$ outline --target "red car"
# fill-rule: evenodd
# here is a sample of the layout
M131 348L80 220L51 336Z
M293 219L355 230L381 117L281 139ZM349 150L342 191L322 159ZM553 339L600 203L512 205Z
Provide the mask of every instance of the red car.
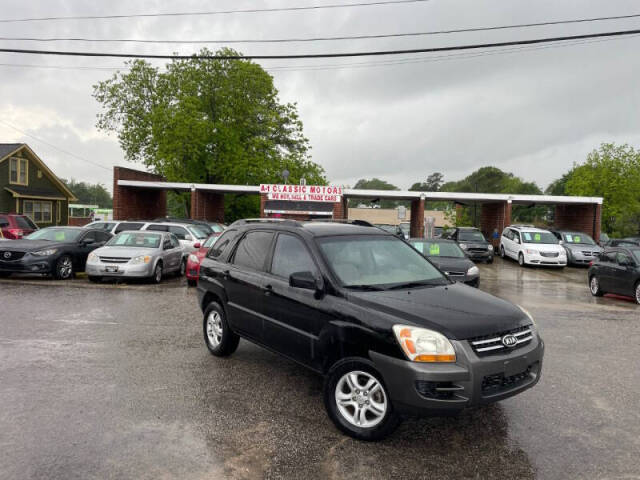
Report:
M11 239L21 239L24 237L39 229L28 216L16 214L4 214L0 213L0 238Z
M206 255L212 245L213 245L220 235L219 233L209 236L201 246L195 245L198 249L190 254L187 261L186 272L187 281L189 286L196 286L199 276L200 264L202 260Z

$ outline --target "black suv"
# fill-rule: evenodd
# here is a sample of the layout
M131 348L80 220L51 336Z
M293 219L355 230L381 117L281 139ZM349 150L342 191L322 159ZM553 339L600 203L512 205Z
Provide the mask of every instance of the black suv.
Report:
M491 403L514 395L536 384L540 377L544 347L531 316L524 309L471 287L450 281L443 273L405 241L371 226L285 220L278 222L241 221L231 225L215 243L201 263L198 298L203 313L204 342L214 356L228 356L236 350L240 336L279 353L324 375L324 402L331 420L344 432L358 439L377 440L392 432L404 414L435 414L461 410L467 406Z
M493 263L494 251L493 246L487 241L482 233L478 228L468 227L458 227L448 233L447 238L451 239L457 242L460 247L472 261L483 261L489 263Z

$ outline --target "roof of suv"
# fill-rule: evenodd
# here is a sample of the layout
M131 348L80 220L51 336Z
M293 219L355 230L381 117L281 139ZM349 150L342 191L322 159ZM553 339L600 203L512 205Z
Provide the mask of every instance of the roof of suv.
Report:
M232 228L236 228L244 230L261 229L274 229L288 231L303 231L315 237L338 235L378 235L396 237L394 235L374 226L366 226L347 223L314 221L310 222L304 222L282 220L278 221L263 221L240 224L229 226Z
M524 230L532 232L549 232L549 230L533 227L521 225L513 225L508 227L516 230L520 231Z

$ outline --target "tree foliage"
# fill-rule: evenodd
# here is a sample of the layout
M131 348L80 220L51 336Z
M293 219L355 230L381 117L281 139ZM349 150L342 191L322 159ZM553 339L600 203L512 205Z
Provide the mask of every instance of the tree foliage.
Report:
M209 183L252 184L280 182L283 169L290 171L289 182L297 183L302 176L311 184L326 184L324 169L310 160L308 139L304 135L296 104L281 102L271 76L258 64L243 60L205 59L194 58L174 60L163 71L142 60L128 62L129 71L116 73L113 77L94 85L94 96L104 109L98 115L97 128L116 133L127 160L142 163L154 172L165 176L169 181ZM220 49L215 56L237 55L233 49ZM214 55L210 50L203 49L199 55ZM241 215L249 212L236 212Z
M415 191L434 192L439 191L444 182L444 175L439 172L435 172L428 176L425 182L417 182L412 185L409 189L411 191Z
M92 184L85 182L79 182L72 179L71 180L61 179L61 180L73 193L78 199L78 204L97 205L101 208L112 208L113 203L111 194L101 183Z
M623 236L640 233L640 152L627 144L617 146L611 143L602 143L598 150L593 150L588 156L584 164L574 166L566 183L566 191L569 195L596 196L603 197L602 224L603 230L614 236Z
M383 180L376 178L370 179L362 179L358 180L353 188L356 189L381 190L399 190L398 187ZM393 208L397 206L398 202L393 200L383 199L379 200L374 198L366 200L354 198L349 200L349 206L354 207L361 204L369 206L380 206L380 208Z

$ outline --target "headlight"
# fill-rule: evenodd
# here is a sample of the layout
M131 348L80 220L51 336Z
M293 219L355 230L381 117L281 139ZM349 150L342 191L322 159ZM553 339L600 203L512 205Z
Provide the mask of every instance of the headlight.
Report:
M49 256L55 254L57 251L57 249L53 248L55 249L50 249L32 252L34 255L41 256Z
M403 325L394 325L393 330L399 343L405 354L410 361L421 362L456 362L456 355L452 345L447 338L438 332L427 329Z
M534 326L535 324L535 322L533 316L525 309L522 306L518 305L517 305L520 309L529 319L532 323Z
M479 275L479 270L477 266L472 266L467 270L466 274L469 276Z
M495 250L494 249L493 245L489 244L488 246L488 250L491 251Z
M192 263L194 263L198 264L199 262L199 260L197 256L193 254L190 254L188 258Z
M87 261L96 261L98 260L98 256L94 253L92 252L88 254Z
M150 262L151 261L151 257L147 255L143 255L132 258L130 261L131 264L145 264Z
M464 250L466 250L468 248L466 244L459 244L460 248Z
M538 251L534 249L526 249L526 253L532 255L538 254Z

